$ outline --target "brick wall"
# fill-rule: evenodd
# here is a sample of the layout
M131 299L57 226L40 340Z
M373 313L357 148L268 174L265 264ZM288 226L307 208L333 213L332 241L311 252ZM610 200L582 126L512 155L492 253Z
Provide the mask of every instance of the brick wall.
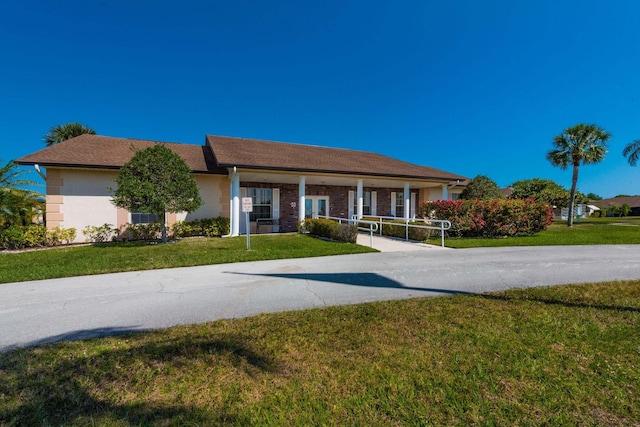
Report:
M277 184L250 182L242 182L240 187L261 188L280 188L280 232L293 232L297 231L299 218L298 217L299 188L297 184ZM336 186L306 185L305 190L305 196L329 196L329 216L344 218L348 218L349 209L348 202L348 195L349 191L357 191L356 186ZM363 191L377 191L377 215L382 216L391 216L391 192L402 192L404 187L396 188L369 188L365 187ZM417 189L413 192L418 193Z

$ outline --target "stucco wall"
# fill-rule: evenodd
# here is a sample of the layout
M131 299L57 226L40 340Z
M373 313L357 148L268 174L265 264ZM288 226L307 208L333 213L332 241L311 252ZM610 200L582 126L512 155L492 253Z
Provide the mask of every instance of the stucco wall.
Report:
M105 224L117 225L118 220L117 209L111 202L111 197L107 188L116 186L112 179L116 176L116 172L104 171L58 170L53 173L61 180L59 191L61 197L59 226L66 228L76 228L76 241L81 242L85 240L82 230L89 225L99 226ZM50 218L50 207L48 202L47 209L47 227L55 227ZM47 183L52 180L52 170L47 170Z
M81 231L88 226L100 226L104 224L119 227L130 221L130 214L124 210L116 208L111 202L111 193L107 188L115 188L117 184L112 180L118 175L115 171L80 170L49 168L47 172L47 227L77 228L76 242L83 242L85 238ZM190 220L220 216L226 214L222 212L220 201L222 194L222 182L226 177L207 175L197 175L195 176L204 205L193 213L179 213L175 215L169 214L167 218L170 227L176 220Z

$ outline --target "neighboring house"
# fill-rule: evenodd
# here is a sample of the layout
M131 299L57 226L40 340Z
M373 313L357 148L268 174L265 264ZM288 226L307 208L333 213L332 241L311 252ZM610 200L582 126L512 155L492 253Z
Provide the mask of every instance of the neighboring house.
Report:
M465 177L429 167L416 165L374 153L334 148L229 137L207 135L204 146L172 143L163 143L183 158L194 173L204 205L194 213L168 214L167 221L170 227L175 221L227 216L231 219L231 235L246 234L245 215L241 214L240 201L242 197L252 197L254 210L250 215L250 227L272 232L296 232L300 218L323 216L346 218L369 216L388 216L411 218L421 202L429 200L452 199L462 191ZM41 172L46 181L46 208L47 228L75 227L82 241L81 231L85 226L108 224L121 227L128 223L148 223L157 219L152 215L140 212L130 212L112 205L110 187L115 187L114 178L120 169L133 155L135 150L147 148L159 142L93 135L81 135L18 159L17 164L46 168L46 174Z
M621 206L626 203L630 206L631 210L629 215L634 216L640 216L640 196L631 196L627 197L623 197L613 198L598 200L594 200L589 203L596 206L601 209L607 209L613 206Z

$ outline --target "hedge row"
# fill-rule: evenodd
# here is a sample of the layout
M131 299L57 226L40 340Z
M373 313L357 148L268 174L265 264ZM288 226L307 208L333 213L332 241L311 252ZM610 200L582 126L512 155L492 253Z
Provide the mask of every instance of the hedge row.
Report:
M188 237L199 236L216 237L229 234L230 230L230 219L226 217L219 217L217 218L209 218L187 222L181 221L175 223L172 228L173 237Z
M357 238L357 224L341 224L333 220L318 218L320 219L305 219L303 225L303 229L313 235L329 239L340 242L355 243Z
M0 249L17 249L53 246L74 242L77 233L75 228L58 228L48 231L45 226L30 225L28 226L11 226L0 231ZM118 229L110 224L104 224L100 226L87 226L82 231L86 242L98 243L119 240L155 240L160 238L161 228L159 222L147 224L126 224ZM229 234L230 224L229 218L223 217L217 217L187 222L183 221L176 222L170 231L173 238L199 236L214 237Z
M452 228L445 233L449 236L466 237L481 237L485 238L530 235L546 229L552 223L552 208L548 203L518 199L495 199L489 200L428 201L424 203L419 207L417 215L426 219L450 220Z
M101 226L89 226L82 230L87 242L106 242L114 240L156 240L160 238L161 230L161 226L159 222L145 224L126 224L118 229L109 224L104 224ZM179 221L173 224L169 231L169 235L174 238L192 237L196 236L211 237L218 237L229 233L230 227L230 218L222 217L217 218L209 218L191 221Z
M47 230L45 226L36 225L22 226L13 225L0 231L0 248L12 250L17 249L53 246L70 243L76 238L76 228L71 228L66 229L60 228Z

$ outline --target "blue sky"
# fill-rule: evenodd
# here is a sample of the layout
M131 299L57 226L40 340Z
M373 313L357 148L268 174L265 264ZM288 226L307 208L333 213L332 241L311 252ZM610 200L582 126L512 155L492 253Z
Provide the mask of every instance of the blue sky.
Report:
M629 166L621 153L625 144L640 137L640 34L637 30L640 1L528 1L296 1L4 0L0 4L0 122L2 126L0 158L5 162L44 148L43 136L53 125L78 120L104 135L203 145L206 133L372 151L467 176L487 175L503 187L517 180L537 177L552 179L568 188L572 172L552 167L545 158L554 136L576 123L596 123L613 134L604 163L581 167L578 189L610 197L621 193L639 194L640 169Z

